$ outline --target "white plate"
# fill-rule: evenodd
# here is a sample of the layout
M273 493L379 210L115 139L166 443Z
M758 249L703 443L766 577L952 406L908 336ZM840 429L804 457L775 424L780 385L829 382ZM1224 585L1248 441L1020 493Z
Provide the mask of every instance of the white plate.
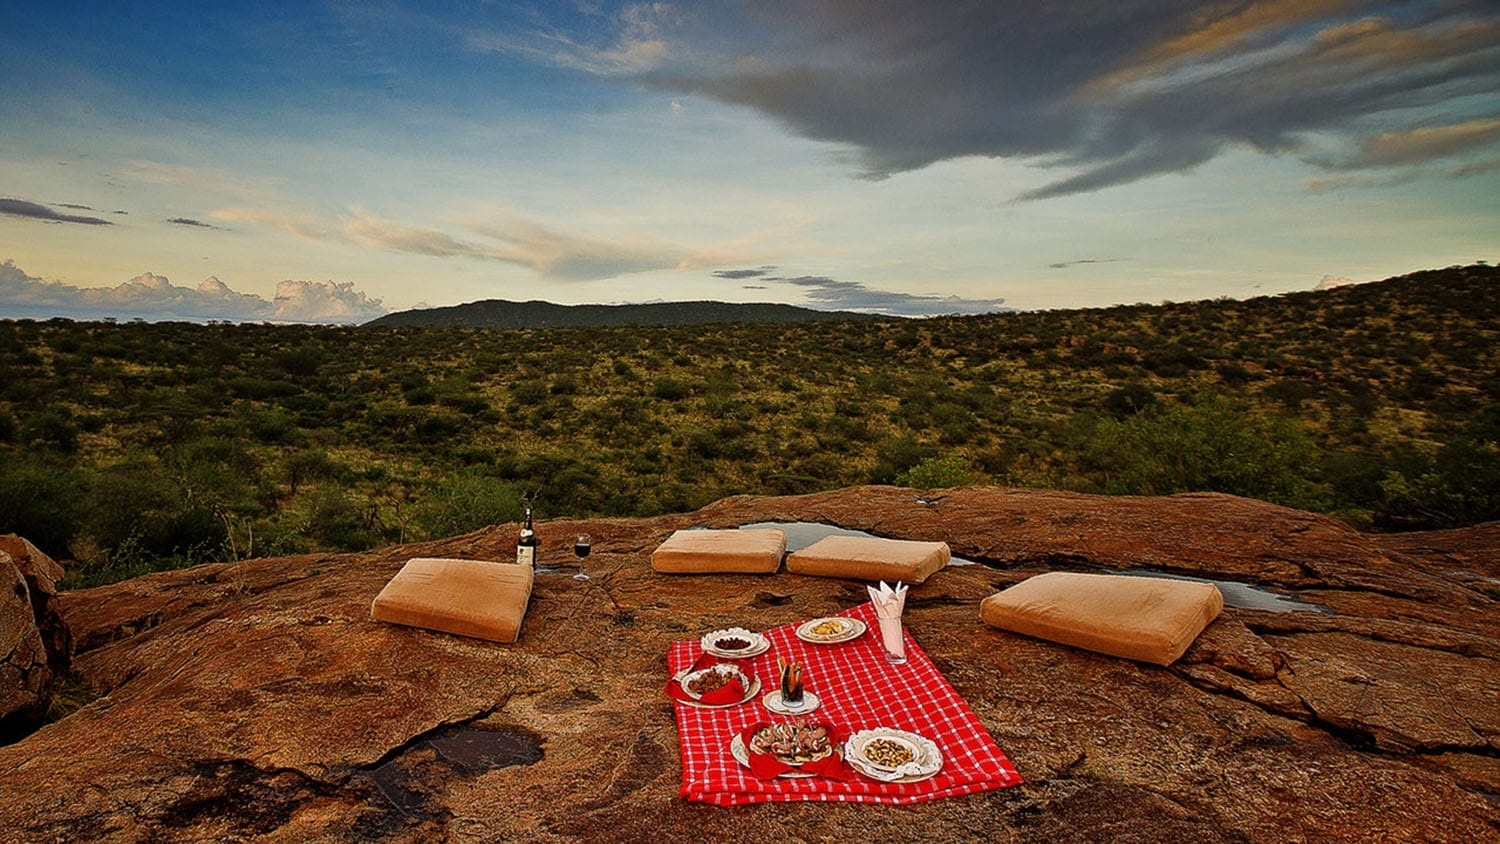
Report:
M778 714L789 715L805 714L814 710L820 705L820 700L814 693L804 690L802 706L793 707L784 703L782 691L776 690L762 698L763 705L770 711Z
M749 658L765 652L770 648L769 640L761 634L738 627L709 632L701 638L700 644L704 651L716 657L730 659ZM718 640L732 637L742 639L750 643L747 647L736 650L723 649L716 646Z
M920 781L933 777L943 766L943 755L934 742L919 734L890 728L879 727L854 733L845 741L844 752L846 760L863 775L886 782L907 783ZM865 746L875 739L886 739L913 751L915 759L894 769L871 761L865 755Z
M736 734L732 740L730 746L732 756L738 763L747 768L750 766L748 749L740 735ZM778 778L807 778L816 776L816 774L802 772L795 769L778 774Z
M690 685L693 680L711 674L719 674L738 678L747 690L751 684L750 678L742 671L734 665L721 663L683 675L678 681L683 691L695 701L700 701L702 695L693 691Z
M866 624L859 619L838 616L817 618L805 622L796 629L795 634L799 639L812 643L825 644L841 643L857 638L865 632ZM823 625L835 626L839 628L834 632L824 633L818 632L814 629Z
M763 686L758 678L752 678L746 689L744 697L735 701L719 704L709 704L696 700L678 700L678 702L690 707L711 709L732 707L741 705L755 698Z

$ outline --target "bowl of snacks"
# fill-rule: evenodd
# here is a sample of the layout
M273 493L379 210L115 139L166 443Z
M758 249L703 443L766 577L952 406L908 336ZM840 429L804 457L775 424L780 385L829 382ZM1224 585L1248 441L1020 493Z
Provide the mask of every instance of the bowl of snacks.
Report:
M798 766L825 758L834 752L828 726L803 718L797 718L791 721L773 723L757 731L749 740L750 753L770 754L785 765Z
M752 684L748 677L737 667L731 664L722 663L692 672L682 677L679 682L683 690L694 700L702 700L704 696L719 690L737 680L746 692L751 691Z
M732 627L707 633L701 638L700 643L704 651L714 656L725 659L733 659L746 658L758 655L769 649L769 640L763 635L741 627Z
M943 765L942 753L933 741L919 734L891 728L878 727L853 733L845 743L845 759L860 773L881 781L911 782L932 777Z
M861 619L839 616L812 619L798 626L794 633L798 638L811 643L826 644L842 643L857 638L865 632L866 626Z

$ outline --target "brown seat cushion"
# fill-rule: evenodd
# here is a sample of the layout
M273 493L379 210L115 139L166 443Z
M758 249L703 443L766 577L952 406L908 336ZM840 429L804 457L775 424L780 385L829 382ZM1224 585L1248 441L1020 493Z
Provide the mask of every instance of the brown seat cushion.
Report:
M900 581L910 584L921 584L929 575L947 565L951 552L946 542L931 542L842 535L831 535L789 555L787 559L787 571L798 574L858 579L872 581Z
M652 566L655 571L666 573L774 573L779 569L786 547L786 533L776 528L757 528L753 529L692 529L676 531L652 553Z
M1167 666L1180 657L1201 631L1219 615L1223 607L1223 596L1214 584L1161 578L1052 572L1030 578L981 601L980 618L991 626L1109 655Z
M532 568L513 563L455 559L415 558L407 562L374 599L371 614L376 620L501 642L513 642L517 640L532 589L534 574Z

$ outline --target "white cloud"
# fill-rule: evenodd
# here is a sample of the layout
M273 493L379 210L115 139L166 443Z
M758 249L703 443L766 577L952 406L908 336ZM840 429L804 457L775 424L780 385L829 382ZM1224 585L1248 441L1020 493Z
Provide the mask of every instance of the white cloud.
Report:
M606 40L588 41L585 29L570 34L557 27L543 25L523 31L511 29L471 32L466 35L467 48L480 52L502 53L603 76L617 76L641 73L659 66L669 59L670 51L663 32L681 26L683 18L679 10L666 3L629 4L602 28L591 31L616 30L619 36Z
M719 253L718 249L694 249L632 233L607 239L563 231L515 213L492 210L459 223L482 240L460 239L439 229L403 224L355 207L341 222L342 232L360 245L388 251L449 258L466 258L497 261L528 268L550 281L577 282L598 280L647 271L679 271L698 269L737 259Z
M240 223L270 228L314 240L330 239L330 234L311 214L270 207L231 207L213 211L210 216L217 220L232 223Z
M284 321L349 323L368 321L384 314L386 310L378 299L369 299L365 293L354 290L354 282L318 282L285 280L278 283L274 300L275 319Z
M236 292L212 275L195 288L173 286L166 277L147 272L115 287L83 288L30 276L8 260L0 265L0 316L27 318L48 318L56 316L83 319L110 318L201 321L207 320L353 323L367 321L386 313L382 304L353 289L353 282L280 281L274 301L268 301L259 295Z
M1353 279L1341 276L1336 276L1331 275L1324 275L1320 281L1314 288L1314 290L1328 290L1336 288L1358 284L1359 282Z

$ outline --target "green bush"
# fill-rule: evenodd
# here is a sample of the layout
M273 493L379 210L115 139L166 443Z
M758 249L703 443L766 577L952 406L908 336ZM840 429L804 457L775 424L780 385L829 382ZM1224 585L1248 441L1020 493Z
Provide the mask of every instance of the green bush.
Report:
M1121 420L1107 418L1096 421L1085 442L1078 445L1077 467L1098 491L1114 494L1158 495L1194 491L1216 491L1251 497L1295 507L1317 509L1329 503L1326 493L1307 477L1307 468L1316 464L1317 451L1299 422L1293 418L1267 415L1237 407L1215 394L1200 396L1193 404L1140 414Z
M895 479L895 485L920 489L934 489L967 486L974 484L976 480L975 474L966 458L956 454L950 454L941 456L927 458L909 469L899 473Z
M23 457L0 452L0 533L12 533L25 537L51 556L62 558L71 556L71 546L80 534L86 488L85 474L69 465L46 462L35 457Z
M667 376L663 376L656 379L653 386L652 394L655 398L667 401L676 401L686 398L691 394L691 385L682 380Z
M1103 404L1105 410L1116 419L1124 419L1158 406L1160 401L1154 391L1144 384L1137 382L1129 382L1111 391L1105 398Z
M418 526L428 537L441 538L470 532L489 525L519 520L524 514L524 504L520 490L515 484L497 477L470 470L462 470L450 474L433 484L419 505L416 520Z

